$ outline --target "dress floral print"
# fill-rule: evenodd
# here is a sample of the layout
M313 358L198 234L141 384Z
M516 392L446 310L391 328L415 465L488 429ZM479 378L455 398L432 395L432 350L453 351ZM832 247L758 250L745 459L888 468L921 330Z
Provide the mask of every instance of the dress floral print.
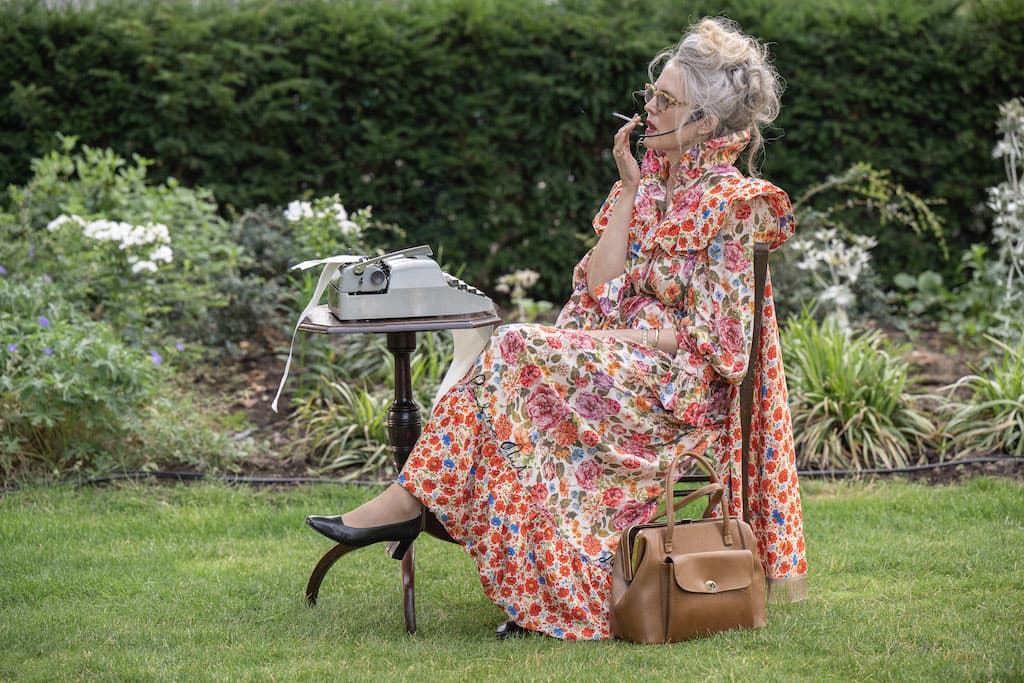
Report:
M440 398L398 481L422 501L477 563L485 593L523 627L566 639L607 639L611 564L621 530L652 517L668 464L679 454L710 453L730 491L732 512L740 510L738 386L746 373L753 325L753 250L755 240L781 244L794 228L787 195L767 182L745 178L731 164L750 137L744 133L705 142L682 155L671 201L666 198L668 159L650 150L643 159L641 184L634 204L625 273L587 293L588 252L573 271L574 292L553 326L525 324L499 326L464 380ZM805 589L806 562L790 420L769 285L766 290L762 340L756 371L750 486L751 519L770 581L788 584L782 598L799 599ZM636 343L581 333L581 329L676 328L679 350L674 356ZM617 183L593 220L600 235L622 192Z

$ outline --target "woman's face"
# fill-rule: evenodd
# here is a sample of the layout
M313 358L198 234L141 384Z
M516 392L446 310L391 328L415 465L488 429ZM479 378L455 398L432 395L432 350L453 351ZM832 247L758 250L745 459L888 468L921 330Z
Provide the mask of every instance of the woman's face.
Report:
M643 144L649 149L671 153L680 153L705 139L707 125L704 119L685 124L696 109L687 99L682 89L682 81L679 67L671 61L664 68L654 84L656 95L647 102L644 108L647 114L647 125L646 134L656 136L644 138Z

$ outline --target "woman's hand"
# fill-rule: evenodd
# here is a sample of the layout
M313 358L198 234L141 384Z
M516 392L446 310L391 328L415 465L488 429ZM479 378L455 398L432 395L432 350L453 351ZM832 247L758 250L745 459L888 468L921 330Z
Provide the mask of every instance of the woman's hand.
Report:
M640 116L635 114L632 120L623 125L616 133L612 150L614 159L625 190L635 192L639 186L640 178L640 169L630 146L630 136L632 132L641 122Z

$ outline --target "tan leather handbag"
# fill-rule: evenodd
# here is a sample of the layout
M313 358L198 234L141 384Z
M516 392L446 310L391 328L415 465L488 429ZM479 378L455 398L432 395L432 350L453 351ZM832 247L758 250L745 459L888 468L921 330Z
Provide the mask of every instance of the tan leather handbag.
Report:
M613 637L637 643L676 642L735 628L761 628L767 624L765 577L754 536L748 524L729 515L728 506L722 502L724 488L705 457L695 457L710 474L711 483L675 502L673 493L678 458L671 463L666 478L666 509L673 518L677 509L706 495L709 499L703 518L680 520L671 525L663 521L634 526L623 532L614 561L610 607L610 624ZM708 517L716 504L721 507L722 517Z

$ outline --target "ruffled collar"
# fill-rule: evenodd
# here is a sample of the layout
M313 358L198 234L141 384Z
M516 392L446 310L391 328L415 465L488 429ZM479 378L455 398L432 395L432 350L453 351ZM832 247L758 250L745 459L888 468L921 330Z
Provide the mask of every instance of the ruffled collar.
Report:
M746 130L707 140L683 151L675 170L675 184L676 192L684 190L698 178L706 174L718 174L739 173L733 164L750 139L750 132ZM641 165L641 178L638 209L641 214L652 212L657 208L663 208L666 200L666 183L669 176L670 158L667 153L648 149L644 156Z

